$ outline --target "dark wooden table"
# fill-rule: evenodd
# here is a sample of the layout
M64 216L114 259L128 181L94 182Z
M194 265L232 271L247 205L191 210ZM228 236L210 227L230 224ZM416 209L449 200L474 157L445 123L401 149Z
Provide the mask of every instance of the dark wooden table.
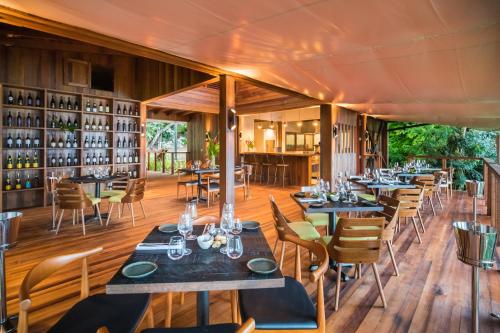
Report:
M197 195L197 199L201 201L206 201L206 198L202 196L202 175L212 173L218 173L220 172L220 168L216 167L217 168L205 168L201 169L201 168L196 169L192 168L182 168L178 171L183 172L189 174L193 174L197 175L197 189L198 193ZM235 171L237 171L241 170L241 166L235 166Z
M375 182L372 180L361 179L357 179L353 178L355 179L349 179L349 182L350 181L363 186L367 188L368 189L373 189L375 192L376 197L380 194L380 190L383 189L387 189L392 188L390 189L407 188L413 188L417 187L415 185L400 181L384 182Z
M284 278L279 269L273 273L268 275L254 274L246 267L246 263L252 258L261 257L275 260L271 250L260 228L256 231L245 231L241 233L244 251L242 257L233 260L220 253L218 248L214 249L203 250L198 246L196 241L188 241L187 246L193 251L191 255L185 256L176 261L169 259L166 252L134 251L124 264L106 285L106 293L111 294L185 292L194 291L198 292L197 301L198 325L208 325L209 312L208 301L208 291L269 288L275 288L284 287ZM158 270L148 277L137 279L129 279L122 275L121 271L124 266L137 261L150 261L158 264ZM158 231L158 227L155 227L143 242L148 243L168 243L170 238L178 233L165 234ZM204 225L194 226L194 234L198 235L202 233Z

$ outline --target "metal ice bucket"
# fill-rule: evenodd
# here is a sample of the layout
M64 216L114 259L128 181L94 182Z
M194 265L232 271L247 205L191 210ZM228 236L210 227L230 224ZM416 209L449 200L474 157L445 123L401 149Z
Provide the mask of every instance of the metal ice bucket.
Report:
M459 260L469 265L476 266L485 269L491 268L495 262L494 258L497 235L497 230L490 226L476 223L460 222L454 222L453 224L457 247L457 256Z
M12 247L16 244L18 236L19 228L22 216L22 213L18 212L6 212L4 213L0 213L0 249L5 250Z
M467 180L466 183L466 188L469 196L474 197L482 197L484 192L484 182L480 181L472 180Z

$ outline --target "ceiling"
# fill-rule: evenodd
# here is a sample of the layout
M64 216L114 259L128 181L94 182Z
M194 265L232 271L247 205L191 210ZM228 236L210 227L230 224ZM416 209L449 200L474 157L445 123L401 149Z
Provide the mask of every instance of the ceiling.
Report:
M259 0L245 1L223 0L163 0L96 0L76 1L0 0L0 4L46 18L80 27L194 60L290 89L329 102L386 119L460 125L500 130L500 0L357 0L343 1L313 0Z

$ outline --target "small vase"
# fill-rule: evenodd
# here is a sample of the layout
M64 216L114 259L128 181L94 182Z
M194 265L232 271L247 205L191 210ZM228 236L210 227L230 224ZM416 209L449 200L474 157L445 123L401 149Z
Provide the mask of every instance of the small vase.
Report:
M216 157L214 154L213 157L212 155L210 159L211 161L211 166L214 167L216 166Z

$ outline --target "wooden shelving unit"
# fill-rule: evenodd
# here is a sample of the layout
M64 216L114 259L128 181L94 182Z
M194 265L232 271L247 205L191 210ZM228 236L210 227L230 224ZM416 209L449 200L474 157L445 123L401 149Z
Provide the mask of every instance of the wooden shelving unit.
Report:
M46 176L76 176L90 174L94 168L109 168L109 172L128 172L131 177L139 177L143 158L140 153L142 136L141 132L140 101L77 93L34 87L6 84L0 84L1 92L0 102L2 135L0 160L2 167L2 211L45 205L47 204L47 194L44 184ZM35 153L38 157L39 168L24 168L27 155L32 164ZM7 169L6 163L10 154L14 164L14 169ZM22 160L23 169L15 169L19 153ZM12 148L7 147L7 140L9 133L14 143ZM16 177L21 178L21 189L15 189ZM26 105L28 93L33 98L33 105ZM26 188L26 179L28 174L33 188ZM31 147L26 147L25 139L28 134L31 140ZM40 142L40 147L33 147L33 141L36 136ZM6 190L7 175L11 182L12 190ZM23 97L24 105L17 105L19 93ZM16 147L16 140L20 136L23 143L21 147ZM7 126L7 118L10 112L12 119L12 126ZM8 97L11 91L14 98L13 104L9 104ZM28 127L25 122L29 113L32 126ZM17 126L18 113L23 121L22 126ZM34 106L37 95L40 100L40 106ZM39 125L35 126L35 117L40 118ZM87 121L90 127L84 127ZM120 147L116 143L120 139ZM86 163L89 156L90 164ZM107 155L109 162L105 163Z

